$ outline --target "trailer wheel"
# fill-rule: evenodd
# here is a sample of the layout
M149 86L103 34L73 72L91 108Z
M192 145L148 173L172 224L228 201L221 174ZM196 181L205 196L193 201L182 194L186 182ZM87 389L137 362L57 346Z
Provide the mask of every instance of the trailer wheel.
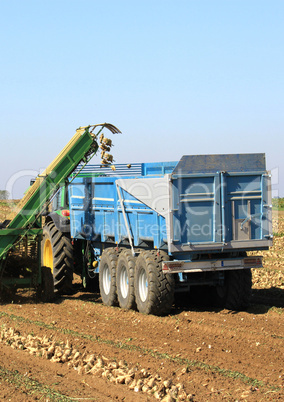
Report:
M247 309L249 305L251 296L252 276L250 269L245 269L241 270L235 270L229 271L225 273L225 285L220 287L216 287L215 294L215 299L218 305L227 308L227 309L239 311Z
M121 308L126 309L135 309L136 307L135 299L134 276L136 258L132 254L131 250L127 249L123 250L118 259L117 266L116 282L118 301Z
M174 276L162 273L162 261L169 259L166 253L159 251L160 252L154 251L143 251L138 257L136 261L134 282L135 284L135 296L138 310L142 313L147 314L161 315L169 313L173 304L174 296Z
M43 229L43 237L41 249L42 266L50 268L53 276L54 288L54 293L65 294L70 294L72 291L73 269L73 248L70 239L62 234L62 232L58 230L53 222L49 222Z
M112 306L117 305L116 280L116 270L118 255L119 254L115 248L108 248L103 251L99 267L99 288L103 303L108 306Z

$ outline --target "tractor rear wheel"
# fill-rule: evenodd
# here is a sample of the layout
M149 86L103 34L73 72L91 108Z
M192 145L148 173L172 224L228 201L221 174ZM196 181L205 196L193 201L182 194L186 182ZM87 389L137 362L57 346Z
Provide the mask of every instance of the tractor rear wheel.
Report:
M73 269L73 249L70 238L64 236L62 232L58 230L53 222L48 222L43 231L43 237L41 249L42 266L50 268L53 276L54 292L58 294L70 294L72 291Z
M53 301L54 297L53 275L51 271L51 268L49 267L42 266L41 269L41 284L37 289L37 299L38 299L44 302L49 302Z

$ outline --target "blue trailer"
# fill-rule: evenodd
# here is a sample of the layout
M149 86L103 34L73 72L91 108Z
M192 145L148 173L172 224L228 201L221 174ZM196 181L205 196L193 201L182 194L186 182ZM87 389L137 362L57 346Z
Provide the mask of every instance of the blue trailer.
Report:
M70 218L70 233L74 249L75 268L89 282L98 278L102 302L107 305L117 304L126 309L138 308L140 312L148 314L166 314L171 310L175 294L182 292L187 295L194 289L204 289L212 295L212 303L218 303L230 309L242 309L248 306L251 289L251 268L258 268L262 266L261 256L247 256L247 252L268 249L272 244L272 226L271 177L265 166L265 154L235 154L231 155L185 155L177 162L146 163L127 165L117 165L115 170L97 165L88 166L68 186Z

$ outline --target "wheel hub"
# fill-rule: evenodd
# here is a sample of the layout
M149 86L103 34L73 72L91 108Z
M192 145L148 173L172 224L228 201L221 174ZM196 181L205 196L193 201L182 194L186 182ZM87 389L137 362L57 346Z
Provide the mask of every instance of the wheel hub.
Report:
M143 270L140 274L139 278L138 283L139 294L142 302L145 302L147 298L148 294L148 283L147 276L145 270Z

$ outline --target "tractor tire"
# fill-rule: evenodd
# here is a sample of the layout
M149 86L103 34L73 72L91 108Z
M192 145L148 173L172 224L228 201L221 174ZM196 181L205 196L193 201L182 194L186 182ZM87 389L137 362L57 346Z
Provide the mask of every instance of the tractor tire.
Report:
M215 288L214 295L215 302L217 303L217 306L223 307L230 310L241 311L247 309L249 305L251 297L252 278L251 269L244 269L242 270L237 270L227 271L225 274L225 282L224 286L220 286Z
M53 279L53 275L50 267L42 266L41 269L41 284L37 290L37 299L41 300L43 302L49 302L53 301L55 297L54 290Z
M164 315L170 313L174 299L174 276L162 273L162 261L169 258L166 253L160 251L158 252L154 250L152 251L142 251L136 261L134 280L135 286L135 297L138 310L143 314Z
M136 308L135 297L134 277L136 258L132 254L131 250L125 248L121 253L118 259L117 265L116 282L118 302L120 307L127 310Z
M100 262L99 269L99 287L102 300L103 304L109 306L113 306L117 305L116 280L116 271L117 263L119 252L116 248L108 248L103 251Z
M54 294L72 294L73 266L73 247L70 238L62 234L62 232L58 230L53 222L49 222L43 229L43 238L41 248L42 267L50 267L53 276Z

